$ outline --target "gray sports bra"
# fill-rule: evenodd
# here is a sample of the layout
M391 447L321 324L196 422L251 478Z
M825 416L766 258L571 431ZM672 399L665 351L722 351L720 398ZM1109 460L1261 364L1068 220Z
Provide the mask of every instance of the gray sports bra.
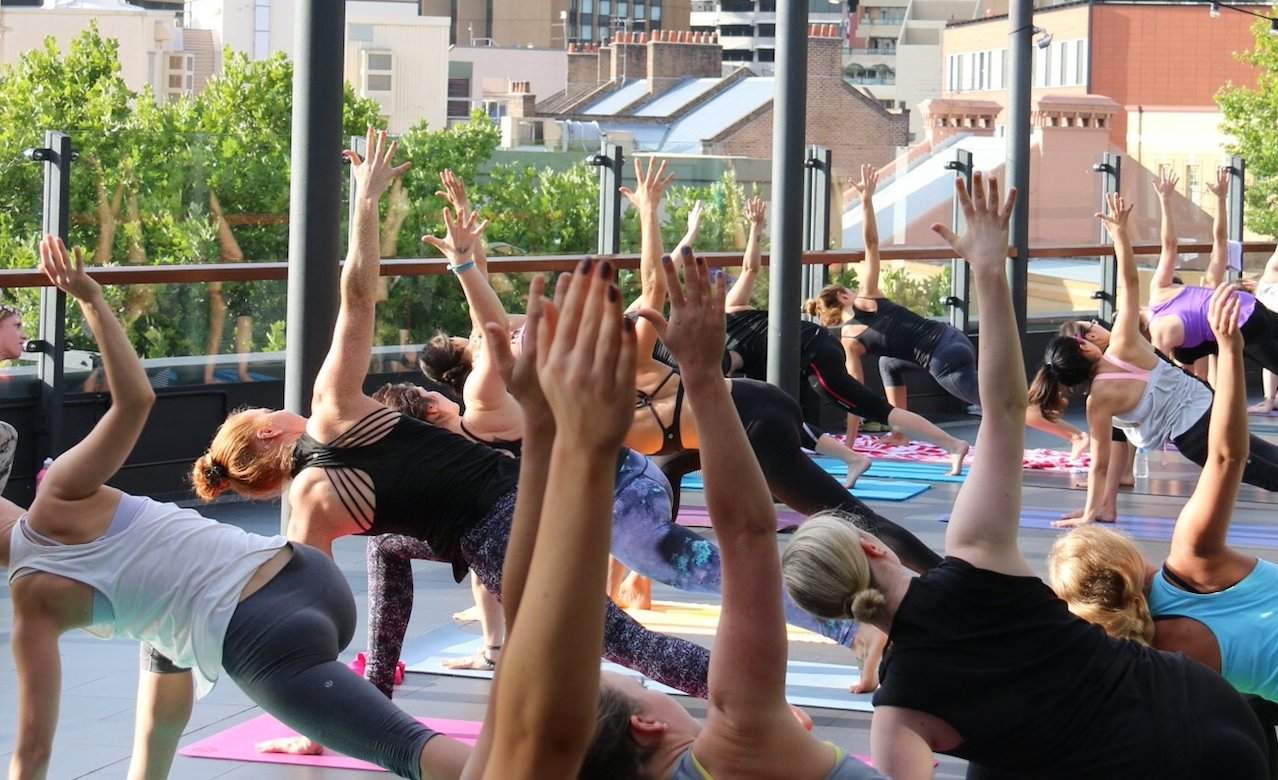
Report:
M830 773L826 776L825 780L888 780L883 775L849 755L839 746L826 742L835 752L836 762ZM714 780L713 776L699 763L689 748L682 756L669 780Z

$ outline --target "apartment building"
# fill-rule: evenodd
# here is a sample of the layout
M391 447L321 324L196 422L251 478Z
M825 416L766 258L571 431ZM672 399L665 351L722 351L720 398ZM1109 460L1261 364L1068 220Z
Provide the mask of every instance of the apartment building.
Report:
M449 17L451 21L450 42L465 46L480 46L550 48L564 49L571 43L592 44L609 40L619 32L645 33L660 29L688 29L690 0L420 0L420 14Z
M726 73L740 65L747 65L757 74L770 75L775 71L776 41L776 0L692 0L690 24L694 33L717 34L723 49L723 62ZM808 0L809 24L837 25L841 31L845 30L850 7L855 5L855 0Z

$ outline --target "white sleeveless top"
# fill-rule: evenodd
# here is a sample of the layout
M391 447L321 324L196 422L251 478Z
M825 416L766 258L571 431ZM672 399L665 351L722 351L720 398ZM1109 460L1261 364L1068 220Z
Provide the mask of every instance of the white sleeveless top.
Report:
M1138 448L1155 449L1187 431L1207 413L1212 404L1212 393L1196 379L1166 360L1158 359L1155 368L1148 371L1106 354L1106 360L1119 366L1124 371L1100 373L1092 381L1113 380L1137 380L1145 382L1144 392L1137 404L1131 411L1113 417L1113 425L1124 432L1130 442Z
M85 629L102 638L120 636L145 641L178 666L195 670L198 697L210 692L220 673L224 635L245 586L259 568L288 543L282 536L264 537L206 518L191 509L124 494L121 508L133 515L127 526L85 544L53 544L30 528L24 514L11 530L10 582L32 571L49 573L83 583L105 598L114 614L112 621Z

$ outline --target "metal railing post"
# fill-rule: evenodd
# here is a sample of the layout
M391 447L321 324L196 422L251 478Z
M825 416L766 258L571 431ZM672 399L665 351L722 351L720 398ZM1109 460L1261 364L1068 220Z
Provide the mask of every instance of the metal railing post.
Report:
M1007 262L1009 284L1018 332L1024 335L1027 325L1028 272L1030 238L1031 127L1033 59L1032 37L1035 33L1033 22L1034 0L1010 0L1009 13L1010 40L1009 45L1009 101L1006 113L1008 130L1005 192L1012 186L1019 191L1011 220L1009 234L1010 248L1016 256Z
M621 219L621 195L619 189L622 182L624 156L621 145L611 144L604 141L600 153L589 159L590 164L598 167L599 199L598 214L597 255L615 255L620 253Z
M805 161L804 184L804 251L823 251L829 249L831 237L831 213L830 206L833 186L832 173L832 151L823 147L815 145L809 147ZM818 295L829 279L829 270L827 266L818 264L803 265L802 274L803 297L807 300Z
M953 258L951 262L951 291L945 302L950 310L950 325L964 333L971 333L971 283L968 264L961 258ZM969 151L958 149L953 160L946 164L946 170L951 170L964 179L970 193L974 169L973 154ZM959 234L964 226L962 211L955 196L952 209L952 229Z
M1245 198L1246 190L1245 176L1246 172L1246 162L1243 157L1235 155L1231 157L1229 165L1230 180L1228 196L1228 236L1231 241L1243 242L1244 237ZM1236 279L1242 276L1242 266L1245 262L1245 257L1240 263L1240 269L1228 271L1228 278Z
M55 287L46 286L41 289L38 338L26 348L42 353L37 365L37 377L40 383L40 418L38 428L38 456L42 459L59 455L62 447L62 420L64 389L64 355L66 348L66 295ZM44 171L42 233L48 235L55 235L67 242L69 235L70 213L69 200L71 165L75 157L70 136L59 131L46 131L42 148L26 150L24 155L29 161L42 163Z
M1101 260L1101 287L1090 297L1098 302L1097 317L1112 324L1116 308L1118 275L1117 257L1106 257ZM1105 153L1100 162L1094 164L1092 170L1102 175L1102 187L1099 212L1106 213L1108 195L1121 193L1122 175L1122 156L1115 153ZM1111 240L1104 226L1099 226L1099 239L1101 244L1110 244Z

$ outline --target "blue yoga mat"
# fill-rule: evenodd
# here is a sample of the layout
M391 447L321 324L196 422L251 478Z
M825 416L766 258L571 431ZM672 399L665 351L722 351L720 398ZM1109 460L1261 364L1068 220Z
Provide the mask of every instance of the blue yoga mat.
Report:
M941 464L900 461L889 461L875 460L863 476L884 479L902 479L931 482L960 484L964 482L967 474L966 469L960 476L949 475L947 466ZM848 472L847 466L843 461L826 457L816 457L812 460L833 476L840 479L845 478Z
M1174 518L1120 515L1117 524L1111 526L1137 540L1169 542L1172 538L1175 522ZM1232 546L1266 549L1278 549L1278 526L1250 523L1233 523L1228 531L1227 540ZM1061 512L1057 510L1022 508L1019 526L1026 528L1064 531L1069 529L1057 529L1052 526L1053 521L1060 519ZM946 514L939 517L941 522L948 522L950 515Z
M898 501L906 501L928 490L930 486L926 484L896 480L885 481L862 478L851 491L852 495L863 500ZM700 471L685 475L681 483L681 489L700 491L705 489Z
M848 688L860 678L856 666L791 660L787 663L786 696L788 703L803 707L820 707L849 711L872 712L871 694L852 694ZM441 664L445 659L476 655L482 648L482 637L452 625L445 625L408 641L404 646L402 654L408 672L461 677L492 679L493 673L488 671L448 669ZM647 689L682 696L686 694L646 678L637 672L610 662L603 662L601 669L641 679Z

